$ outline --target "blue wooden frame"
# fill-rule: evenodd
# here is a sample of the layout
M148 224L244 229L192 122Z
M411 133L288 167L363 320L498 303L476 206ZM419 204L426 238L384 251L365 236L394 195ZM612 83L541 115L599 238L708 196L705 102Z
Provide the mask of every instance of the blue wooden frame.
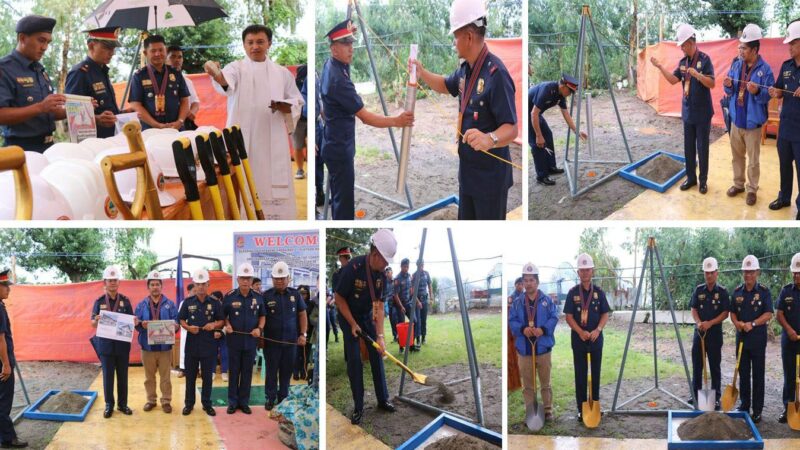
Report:
M459 199L457 195L450 195L452 196L445 197L432 203L411 211L402 214L395 217L398 220L416 220L434 211L445 207L451 204L459 205Z
M665 155L685 165L685 157L660 150L638 161L623 167L619 173L621 177L649 189L662 193L668 189L680 179L686 175L686 171L685 167L672 177L663 183L659 184L651 180L639 176L634 173L636 169L659 155Z
M493 431L455 417L448 414L441 414L409 439L397 448L397 450L412 450L417 448L432 435L443 426L447 425L457 430L500 447L502 446L502 435Z
M711 450L728 449L764 449L764 443L762 437L748 413L735 411L724 413L731 417L745 420L753 435L754 439L745 441L673 441L672 435L673 425L673 418L693 418L705 413L702 411L674 411L670 410L668 413L668 450L679 449L707 449Z
M50 390L25 410L22 416L28 419L58 421L69 421L80 422L84 421L89 410L92 406L98 395L96 391L71 390L70 392L89 398L87 403L81 412L77 414L67 414L59 413L39 412L38 409L52 396L58 394L61 390Z

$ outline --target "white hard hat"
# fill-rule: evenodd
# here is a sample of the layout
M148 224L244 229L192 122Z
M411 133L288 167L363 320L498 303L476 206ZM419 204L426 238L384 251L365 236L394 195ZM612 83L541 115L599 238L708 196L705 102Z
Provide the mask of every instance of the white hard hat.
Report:
M87 138L80 143L83 148L89 150L95 155L102 151L117 145L111 139L95 138Z
M392 231L388 229L379 229L370 237L370 243L375 246L378 251L386 261L388 263L392 262L397 250L397 241Z
M795 272L800 272L800 253L796 253L792 258L790 266L790 271L794 273Z
M239 265L236 272L236 277L255 277L255 272L254 267L249 263L246 262Z
M55 189L59 190L69 203L76 219L93 220L106 218L103 209L103 200L105 196L106 190L104 185L98 185L97 176L102 177L100 168L92 162L81 160L70 160L66 159L53 162L42 170L41 177L48 181Z
M73 220L75 216L69 203L62 193L40 176L31 174L30 178L33 195L33 205L32 220ZM16 218L15 187L13 173L9 172L0 173L0 220L12 220Z
M749 24L744 27L741 36L739 40L745 43L757 41L763 38L762 28L755 24Z
M106 267L103 272L102 276L104 280L121 280L121 273L120 269L113 265Z
M742 262L742 266L741 270L745 271L750 270L759 270L760 268L758 259L753 255L747 255Z
M92 151L87 149L80 144L63 142L61 143L56 143L44 151L44 155L51 163L58 160L65 159L78 159L93 160L94 154Z
M272 270L272 278L283 278L289 276L289 268L287 264L283 261L279 261L273 265Z
M152 270L147 274L146 281L155 280L162 280L162 276L159 271L155 270Z
M787 26L786 37L783 43L786 44L790 43L793 41L800 38L800 20L796 20Z
M687 40L691 38L696 36L696 31L694 27L688 24L680 24L677 29L676 36L676 43L679 47Z
M718 270L718 261L713 257L708 257L704 259L702 264L704 273L705 272L714 272Z
M538 275L539 273L538 267L533 264L532 262L528 262L523 266L522 273L524 275Z
M167 134L160 134L151 136L145 143L148 155L150 161L153 161L159 165L165 177L174 178L179 177L172 148L174 141L181 137L180 134L169 133ZM199 164L196 171L197 181L205 181L205 175ZM195 146L194 138L187 136L191 141L196 164L199 163Z
M212 126L200 126L195 130L197 134L210 134L214 132L220 132L221 134L221 130L216 127Z
M41 153L30 151L25 151L25 160L28 172L31 175L39 175L44 167L46 167L51 162Z
M207 270L203 269L198 269L192 272L192 281L195 283L205 283L209 282L209 274Z
M178 130L171 128L165 128L161 129L153 128L149 128L141 132L142 136L142 140L145 142L150 138L157 135L173 135L178 134Z
M486 26L485 18L486 14L485 0L454 0L450 8L449 20L450 26L449 34L453 34L457 30L471 23L474 23L479 26Z
M583 253L578 256L577 261L577 269L589 269L595 267L593 261L592 257L587 253Z
M114 175L120 195L125 202L133 202L137 183L136 174L136 170L131 169L117 172ZM153 180L158 189L159 203L163 206L171 206L177 202L174 196L164 190L164 182L162 169L158 162L148 154L148 162ZM101 152L95 158L95 162L100 165L104 157L122 154L126 154L130 152L127 146L117 146Z

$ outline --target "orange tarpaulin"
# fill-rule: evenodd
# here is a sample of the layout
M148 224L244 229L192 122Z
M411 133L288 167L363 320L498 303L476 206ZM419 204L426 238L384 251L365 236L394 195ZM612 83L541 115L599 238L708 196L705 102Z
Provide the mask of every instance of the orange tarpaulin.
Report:
M655 109L658 114L673 117L680 117L683 97L681 82L671 86L657 69L650 62L650 58L654 56L671 72L678 66L678 62L684 55L680 48L673 42L664 41L640 51L638 56L637 95ZM711 124L724 127L724 120L719 100L724 96L723 81L731 66L734 58L738 56L738 38L698 43L698 48L709 56L713 65L717 83L712 91L712 99L715 113ZM771 68L774 75L780 69L782 62L789 58L788 45L782 44L783 38L765 38L760 41L761 47L759 53Z
M94 301L103 293L103 281L58 285L14 285L7 303L12 329L16 359L22 361L51 361L94 362L99 361L88 339L94 335L95 331L90 322ZM124 280L120 282L119 292L128 297L135 306L149 294L144 280ZM219 271L210 271L209 293L218 290L226 294L232 287L232 275ZM163 281L163 294L175 302L175 279ZM141 362L141 349L137 341L138 332L136 331L131 349L131 362ZM190 283L191 279L184 279L184 287Z
M509 38L507 39L487 39L486 41L490 51L501 59L512 77L515 87L515 98L518 133L514 142L521 145L522 141L522 126L524 119L522 112L522 38Z

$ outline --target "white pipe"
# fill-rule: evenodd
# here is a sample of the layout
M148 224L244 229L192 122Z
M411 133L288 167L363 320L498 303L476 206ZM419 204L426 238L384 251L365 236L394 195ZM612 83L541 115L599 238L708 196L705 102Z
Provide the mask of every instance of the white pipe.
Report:
M401 140L400 153L400 159L398 169L398 175L396 188L399 193L404 189L406 182L409 157L410 157L410 144L412 127L403 127ZM416 65L411 65L410 70L406 96L405 111L414 112L417 88L417 82ZM417 57L417 52L418 48L417 44L410 44L409 60L415 60Z

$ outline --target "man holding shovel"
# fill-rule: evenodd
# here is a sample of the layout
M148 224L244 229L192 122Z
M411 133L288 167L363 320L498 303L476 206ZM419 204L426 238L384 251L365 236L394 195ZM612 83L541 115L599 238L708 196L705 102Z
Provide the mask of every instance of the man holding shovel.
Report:
M758 259L752 255L747 255L744 259L742 265L744 283L738 286L733 292L734 300L731 304L731 320L737 330L737 347L742 341L741 359L739 370L741 402L738 411L749 412L752 401L752 420L756 423L760 422L764 403L765 365L767 338L767 325L773 314L773 308L770 291L767 287L759 283L760 268ZM753 383L752 400L750 383L751 366L753 372L752 377Z
M711 256L703 260L703 270L706 283L698 285L694 290L690 304L692 315L696 325L693 337L692 355L693 373L693 387L696 393L707 389L703 384L703 374L704 360L707 356L712 382L714 409L718 410L720 406L719 402L721 394L721 349L723 344L722 323L729 316L729 295L727 290L716 282L719 274L717 260ZM689 398L689 404L693 403L693 398ZM700 401L701 407L705 403ZM713 399L703 399L709 401Z
M10 416L13 404L15 379L14 374L14 368L16 364L10 319L4 302L10 294L10 287L13 283L10 278L10 269L0 270L0 361L2 365L0 369L0 439L2 443L2 448L26 448L28 443L20 440L17 436L13 422Z
M338 317L343 336L347 372L354 403L354 410L351 416L351 423L356 426L362 422L364 403L363 367L361 358L359 336L363 333L378 344L382 351L380 353L371 345L366 345L379 409L389 412L395 412L395 407L390 403L385 377L382 354L385 349L383 330L377 330L374 323L383 324L382 291L386 283L384 271L396 253L397 242L393 233L387 229L380 229L371 236L369 253L355 258L341 270L339 282L335 288L335 299L339 313ZM377 310L377 320L373 320L373 310Z
M800 337L798 333L800 329L800 252L792 257L790 268L793 278L793 282L783 287L779 295L777 310L777 319L783 329L781 340L781 354L784 376L783 393L782 397L784 406L784 410L777 422L787 423L787 406L796 400L797 355L800 354Z
M514 344L517 351L517 358L523 386L523 394L526 405L536 402L537 393L535 389L536 384L533 371L535 367L541 384L542 398L544 405L544 419L548 421L553 419L552 406L552 391L550 382L551 362L551 351L555 344L554 330L558 322L558 313L552 299L539 289L539 272L537 267L530 262L523 266L523 282L525 293L515 298L509 309L509 328L514 336ZM535 345L535 366L533 360L534 348Z
M587 352L590 356L591 362L591 397L595 403L599 400L601 362L602 358L603 338L602 331L608 320L608 313L610 309L605 294L601 288L592 283L594 268L592 257L585 253L578 255L577 266L580 283L568 291L564 306L564 312L567 323L571 329L571 341L575 378L576 401L578 410L577 421L583 421L582 406L587 400L587 373L589 369L587 359Z

